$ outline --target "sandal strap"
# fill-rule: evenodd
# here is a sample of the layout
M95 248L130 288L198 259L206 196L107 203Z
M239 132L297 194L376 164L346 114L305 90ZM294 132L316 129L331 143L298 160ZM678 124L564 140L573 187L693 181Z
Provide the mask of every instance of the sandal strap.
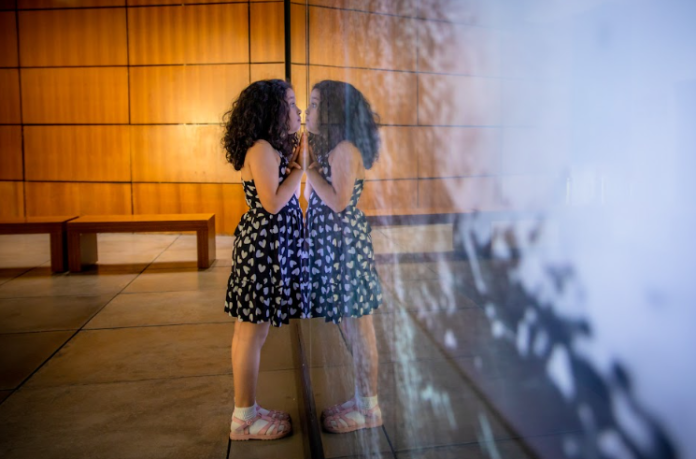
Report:
M261 420L265 421L266 425L261 428L258 433L260 435L266 435L268 431L271 427L275 427L274 433L279 433L279 426L282 424L287 426L287 423L280 419L276 419L269 416L258 413L255 417L247 421L238 418L233 416L233 421L242 424L234 430L238 433L242 433L246 435L250 435L250 428L256 421Z

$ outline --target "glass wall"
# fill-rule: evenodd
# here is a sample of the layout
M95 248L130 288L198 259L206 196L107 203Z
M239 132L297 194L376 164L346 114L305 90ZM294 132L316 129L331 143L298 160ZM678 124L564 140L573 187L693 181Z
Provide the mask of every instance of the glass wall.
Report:
M624 6L618 2L570 2L309 0L292 4L292 82L306 107L314 84L327 79L349 82L362 92L379 116L381 144L378 161L368 170L358 205L370 223L375 265L382 288L382 304L370 316L344 321L317 319L300 323L316 412L351 399L359 389L360 362L378 365L378 393L383 425L346 434L328 433L318 418L324 457L351 457L364 454L380 457L601 458L690 458L693 399L688 390L696 374L683 352L693 346L693 290L687 278L694 261L688 256L695 216L687 200L693 186L684 167L695 162L686 153L695 146L692 129L696 67L685 59L696 38L687 21L695 9L682 1ZM346 428L352 408L348 405L334 421ZM368 350L371 326L376 334L376 356Z

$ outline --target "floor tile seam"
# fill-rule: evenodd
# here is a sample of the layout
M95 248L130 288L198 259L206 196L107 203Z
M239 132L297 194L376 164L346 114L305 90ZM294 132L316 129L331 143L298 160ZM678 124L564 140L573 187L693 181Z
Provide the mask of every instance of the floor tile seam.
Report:
M48 385L24 385L21 390L40 390L70 387L95 386L115 384L126 384L146 382L169 381L174 381L201 378L214 377L233 376L232 371L224 373L212 373L155 378L131 379L108 381L101 381L81 383L75 383ZM291 367L289 368L263 369L259 370L259 374L266 373L295 372L297 368ZM16 392L19 388L12 389L0 389L2 390Z
M73 339L84 327L88 323L117 297L120 292L121 292L131 284L139 275L136 275L118 292L107 301L104 304L104 305L87 318L80 328L76 330L68 339L55 349L53 353L39 365L25 378L21 382L15 389L16 391L22 387L39 371ZM173 243L179 238L177 237L171 242ZM143 269L147 269L147 265L146 267Z
M117 330L127 329L150 328L160 328L171 327L186 326L209 325L232 325L229 321L224 322L220 321L221 322L197 322L185 323L163 324L151 324L126 326L112 327L84 328L84 327L80 330L85 331L94 331Z
M233 376L231 371L227 373L219 373L203 374L183 376L166 377L156 378L130 379L107 381L101 381L81 383L75 383L48 385L26 385L22 387L22 390L30 390L34 391L76 387L103 386L118 384L135 384L149 382L177 381L190 379L203 378L218 377ZM289 371L290 369L276 371Z

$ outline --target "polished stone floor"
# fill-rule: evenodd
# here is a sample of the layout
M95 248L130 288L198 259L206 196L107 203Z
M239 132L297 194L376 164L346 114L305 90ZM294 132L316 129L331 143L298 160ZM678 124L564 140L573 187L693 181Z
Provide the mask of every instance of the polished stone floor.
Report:
M293 436L273 442L228 442L228 431L234 391L230 361L233 321L221 311L229 272L233 237L217 237L217 261L207 270L197 270L195 237L187 234L103 234L98 236L99 264L78 274L50 274L48 235L0 236L0 458L295 458L310 457L305 407L300 367L300 348L308 364L316 410L347 399L353 391L351 355L339 328L317 319L272 330L262 353L257 401L270 408L287 410L293 417ZM371 457L422 458L530 458L529 452L461 370L478 357L461 338L457 353L447 352L440 336L433 335L433 322L457 323L457 336L476 341L488 328L482 308L457 287L451 273L464 268L446 257L452 249L450 224L422 226L376 227L372 235L380 261L378 267L385 289L385 303L374 317L380 360L380 400L385 420L383 428L343 435L321 434L322 451L327 458ZM485 367L490 383L507 389L505 373ZM549 427L539 428L539 436L556 435ZM401 256L412 253L431 254L416 260ZM442 274L444 262L450 274Z

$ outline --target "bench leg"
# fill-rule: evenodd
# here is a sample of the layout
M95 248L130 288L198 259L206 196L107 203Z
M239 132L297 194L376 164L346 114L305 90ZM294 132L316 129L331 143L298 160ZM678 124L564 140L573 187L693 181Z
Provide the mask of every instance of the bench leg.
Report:
M201 230L197 230L197 247L198 265L199 269L205 269L209 268L216 258L215 224L213 219L209 224L207 229Z
M52 272L59 273L66 271L68 262L67 257L67 237L66 232L61 230L50 233L51 266Z
M97 237L96 233L85 233L83 234L73 231L68 233L68 262L70 272L80 272L83 265L88 265L96 263L98 259L97 241Z

